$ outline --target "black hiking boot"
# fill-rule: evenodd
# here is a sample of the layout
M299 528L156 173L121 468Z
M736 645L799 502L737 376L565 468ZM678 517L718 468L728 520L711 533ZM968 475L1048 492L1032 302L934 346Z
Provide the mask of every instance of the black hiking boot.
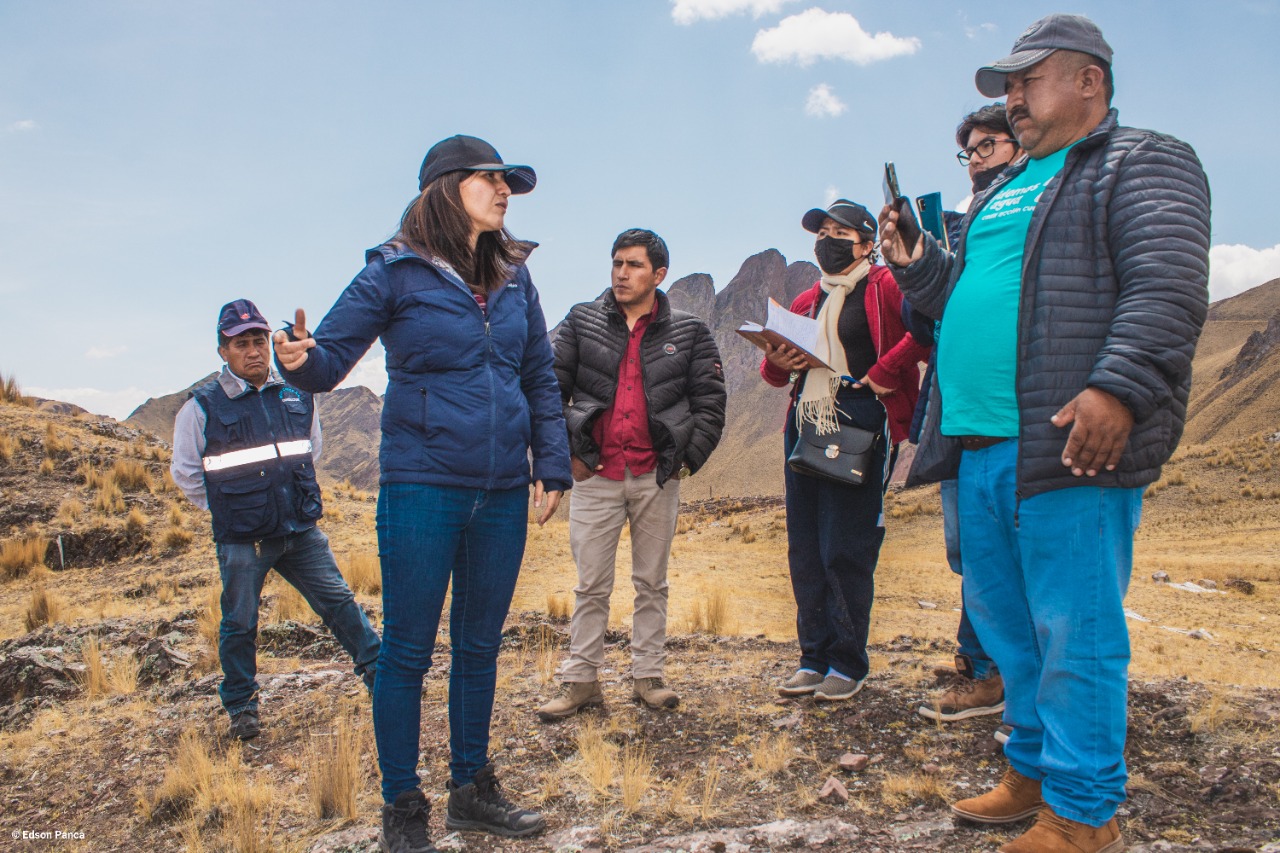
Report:
M398 795L394 803L382 806L382 829L379 839L379 850L383 853L439 853L429 839L429 826L430 804L419 789L411 789Z
M236 714L231 715L230 730L230 736L243 741L247 741L257 737L260 733L260 724L258 710L254 708L247 708Z
M483 831L506 837L524 837L536 834L545 828L545 819L538 813L520 808L507 800L502 793L492 765L487 765L475 774L472 784L457 786L450 780L447 784L449 796L445 826L451 830Z

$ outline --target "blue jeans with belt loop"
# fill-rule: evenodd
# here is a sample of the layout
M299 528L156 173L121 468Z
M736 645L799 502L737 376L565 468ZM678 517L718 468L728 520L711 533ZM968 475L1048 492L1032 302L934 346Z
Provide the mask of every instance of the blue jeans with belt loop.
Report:
M391 804L400 793L419 787L418 766L423 678L430 669L445 596L452 579L450 623L452 662L449 687L450 773L457 786L471 783L476 772L489 763L488 748L501 634L525 550L529 489L487 490L390 482L381 488L377 513L384 607L383 642L373 699L373 716L384 801Z
M1015 771L1042 782L1042 798L1059 816L1098 827L1109 820L1125 797L1126 768L1124 760L1129 642L1122 602L1131 576L1133 537L1140 520L1142 488L1097 488L1082 484L1018 500L1016 493L1017 440L1009 440L979 451L963 451L958 492L965 597L970 616L986 648L1004 676L1006 696L1005 722L1014 727L1004 751Z
M224 677L218 688L225 709L233 716L246 709L257 710L256 643L260 597L266 575L274 568L279 575L298 590L355 663L355 672L368 680L379 658L379 640L340 572L325 534L314 526L306 530L253 543L217 544L216 549L223 588L221 599L222 616L218 650Z

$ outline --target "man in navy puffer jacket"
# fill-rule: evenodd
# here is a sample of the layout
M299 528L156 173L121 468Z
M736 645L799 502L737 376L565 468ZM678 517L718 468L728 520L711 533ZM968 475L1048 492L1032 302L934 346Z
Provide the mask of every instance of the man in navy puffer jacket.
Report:
M1034 24L1015 42L1013 55L978 71L977 86L989 98L1004 93L1011 126L1029 158L1011 167L969 207L957 253L949 256L931 239L906 249L889 207L881 213L885 256L918 311L942 319L936 385L941 412L926 425L919 475L936 478L959 475L959 509L966 603L979 636L1007 681L1005 721L1014 727L1004 751L1012 766L996 789L952 806L964 819L1005 824L1038 815L1031 830L999 849L1007 853L1116 851L1124 847L1114 813L1125 797L1124 751L1129 644L1122 604L1132 568L1132 548L1144 487L1157 479L1183 432L1194 350L1207 310L1210 189L1191 146L1164 134L1119 126L1110 105L1112 51L1095 24L1079 16L1054 14Z

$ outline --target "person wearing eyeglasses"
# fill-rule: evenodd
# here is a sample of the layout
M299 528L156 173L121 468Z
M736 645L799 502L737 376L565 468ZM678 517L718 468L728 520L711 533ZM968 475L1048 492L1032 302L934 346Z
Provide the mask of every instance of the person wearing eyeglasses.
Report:
M1004 686L1002 676L983 648L964 605L963 590L954 669L942 669L937 672L941 688L917 709L919 714L930 719L947 722L1000 713L1004 710ZM1013 162L1024 153L1011 132L1004 103L994 103L966 115L956 129L955 137L962 150L955 155L959 163L967 168L973 195L978 196ZM941 497L946 555L951 571L962 576L956 478L941 480ZM910 300L904 297L904 323L918 341L933 345L939 323L910 307ZM912 424L911 440L917 444L934 395L926 393L921 395ZM952 249L958 246L963 212L943 211ZM930 461L918 456L907 479L910 484L931 481L916 472ZM936 368L936 348L931 358L922 387L929 388Z

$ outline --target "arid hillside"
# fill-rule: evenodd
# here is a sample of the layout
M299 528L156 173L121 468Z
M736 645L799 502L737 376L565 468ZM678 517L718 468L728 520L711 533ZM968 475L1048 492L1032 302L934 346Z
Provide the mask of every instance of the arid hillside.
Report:
M57 849L103 851L372 851L379 803L368 699L333 641L291 588L272 578L264 592L260 633L264 735L250 744L229 743L215 688L219 581L206 516L187 506L166 477L167 449L155 436L91 416L42 411L12 400L0 404L0 776L9 823L15 827L85 833ZM941 727L915 714L952 651L959 587L944 562L936 490L892 491L872 629L872 677L856 700L829 708L777 698L772 686L795 666L794 617L786 570L784 517L777 498L699 500L686 504L673 552L669 681L684 697L677 712L656 714L628 702L629 561L623 541L608 654L605 709L548 727L532 711L554 688L554 668L564 652L574 576L564 516L532 531L500 663L493 753L512 794L548 813L549 833L518 845L468 833L443 840L449 850L987 850L1018 830L955 825L944 808L951 798L992 785L1004 768L988 716ZM1280 695L1274 675L1280 632L1280 441L1263 435L1184 448L1148 496L1129 600L1134 653L1128 760L1132 777L1121 823L1134 851L1255 850L1280 837ZM324 528L362 605L380 621L373 494L338 483L327 487ZM423 764L438 839L447 753L444 705L449 657L445 627L423 698ZM50 842L30 841L11 849L47 850Z

